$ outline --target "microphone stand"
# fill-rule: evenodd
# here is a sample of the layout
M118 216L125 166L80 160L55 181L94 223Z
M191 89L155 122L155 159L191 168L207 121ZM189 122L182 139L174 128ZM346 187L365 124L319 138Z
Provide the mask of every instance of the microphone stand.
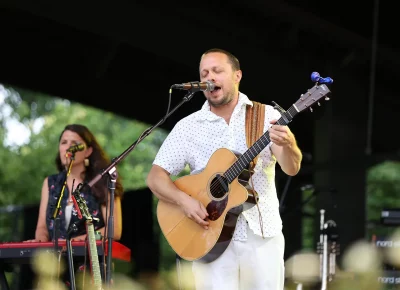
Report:
M108 219L107 230L107 239L108 243L107 245L108 249L107 253L108 253L107 257L106 266L106 280L107 284L111 279L111 269L112 247L112 243L114 235L114 198L115 187L117 178L117 172L118 171L114 170L109 172L110 180L109 184L110 196L110 211Z
M336 270L336 256L339 255L340 249L339 251L338 235L336 231L337 226L335 221L331 220L325 221L325 210L321 208L320 213L320 240L317 244L317 253L319 254L320 266L320 270L321 290L328 290L328 283L334 279Z
M70 281L70 285L69 289L72 290L76 289L75 275L74 271L73 258L73 253L71 241L71 235L76 232L78 231L78 229L77 224L73 223L69 228L66 239L67 253L68 259L69 273ZM82 222L78 219L78 223Z
M67 172L62 189L58 198L56 207L53 213L52 218L54 220L53 233L54 244L55 252L58 253L58 242L59 234L60 220L59 213L61 209L61 201L63 197L66 185L67 185L67 179L70 174L73 163L75 159L75 153L71 152L70 162L68 167ZM66 243L67 241L67 252L69 269L71 288L71 290L75 290L75 281L72 251L70 241L70 233L68 233Z
M75 190L79 193L80 190L86 186L91 187L104 177L104 175L108 174L110 179L110 214L108 218L107 225L108 228L107 233L108 248L106 266L106 285L111 286L111 272L112 250L112 244L114 233L114 221L113 212L114 194L115 184L117 176L115 166L120 162L142 141L149 135L151 134L153 130L159 126L182 105L192 99L193 96L197 90L195 91L189 91L178 104L161 119L154 125L144 131L137 140L133 143L122 153L118 157L114 158L110 165L99 173L90 181L86 184L79 184Z

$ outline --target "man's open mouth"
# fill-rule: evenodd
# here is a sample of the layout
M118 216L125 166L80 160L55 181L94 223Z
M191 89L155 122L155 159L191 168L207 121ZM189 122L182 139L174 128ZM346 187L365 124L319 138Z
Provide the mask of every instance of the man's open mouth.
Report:
M216 92L220 90L222 88L218 86L215 86L212 92Z

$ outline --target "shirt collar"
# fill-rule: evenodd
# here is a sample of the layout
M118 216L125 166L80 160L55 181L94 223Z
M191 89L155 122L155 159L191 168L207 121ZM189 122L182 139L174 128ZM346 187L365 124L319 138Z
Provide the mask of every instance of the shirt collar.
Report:
M210 106L208 102L208 100L206 100L198 114L196 119L199 121L206 121L204 120L213 121L219 119L220 117L215 114L210 110ZM238 102L234 110L235 111L240 110L243 106L248 105L254 106L253 105L253 104L246 95L240 92L239 93L239 97Z

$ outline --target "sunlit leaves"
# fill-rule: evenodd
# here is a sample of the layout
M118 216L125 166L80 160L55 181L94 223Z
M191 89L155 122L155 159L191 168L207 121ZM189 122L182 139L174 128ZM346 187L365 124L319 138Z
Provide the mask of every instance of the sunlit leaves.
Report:
M56 172L54 161L58 150L59 136L66 124L79 123L87 126L94 134L107 153L110 158L118 157L129 148L150 125L120 117L112 113L57 98L53 98L42 94L18 89L6 88L8 95L3 105L9 105L12 110L10 115L26 126L30 132L29 143L11 148L3 147L0 153L0 160L4 166L0 168L1 187L0 192L0 205L11 204L24 204L37 203L40 199L40 191L43 179L48 175ZM158 149L167 134L160 129L156 129L152 133L129 152L121 162L116 165L123 182L124 188L130 190L145 187L145 179ZM7 128L3 126L0 130L0 137L4 140Z

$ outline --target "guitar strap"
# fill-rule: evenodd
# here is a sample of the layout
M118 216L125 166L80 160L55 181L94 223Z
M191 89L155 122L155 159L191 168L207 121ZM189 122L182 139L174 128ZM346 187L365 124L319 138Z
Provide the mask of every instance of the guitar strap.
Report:
M246 113L245 125L246 137L246 142L249 149L262 135L264 129L265 111L265 105L256 101L252 101L253 106L247 104ZM254 188L252 179L253 171L256 165L258 159L258 155L249 163L250 181L253 191L257 196L253 197L255 198L259 214L259 219L262 236L264 239L262 216L258 204L258 194Z
M245 123L246 121L246 140L248 148L249 148L262 136L264 127L265 111L265 105L258 102L253 101L253 106L247 104L246 118ZM253 171L258 159L258 155L250 162L250 171Z

